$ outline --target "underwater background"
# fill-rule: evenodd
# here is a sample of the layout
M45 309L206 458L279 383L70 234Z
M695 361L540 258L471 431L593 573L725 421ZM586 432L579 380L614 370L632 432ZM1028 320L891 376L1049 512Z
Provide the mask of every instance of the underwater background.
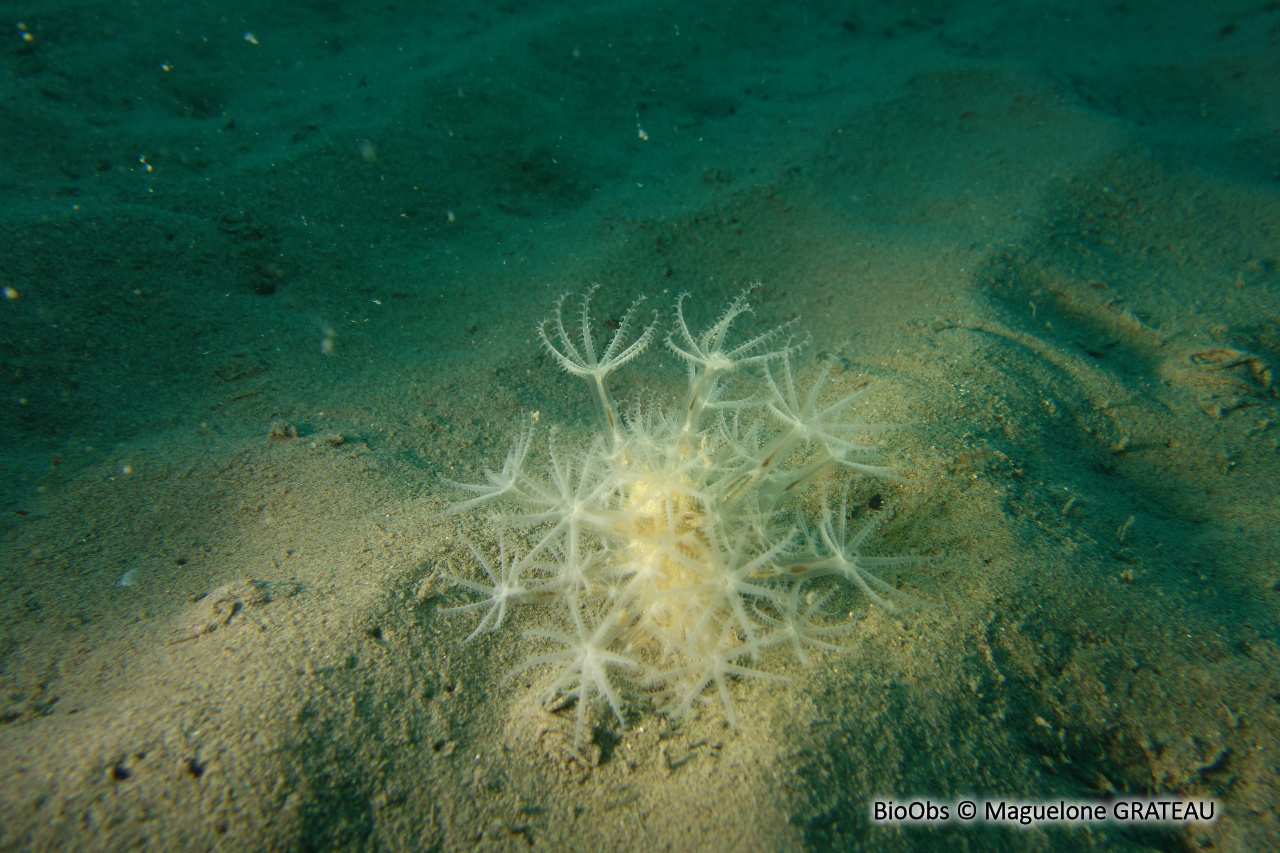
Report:
M403 2L62 2L0 3L0 385L0 849L1121 850L1280 850L1280 398L1280 4L1273 2ZM593 400L544 351L535 330L560 295L595 284L597 315L614 325L639 293L668 318L677 296L700 329L751 283L755 313L737 322L746 337L793 320L811 339L797 365L808 378L832 355L841 389L877 383L865 417L906 425L889 440L906 482L859 480L857 518L892 505L874 551L931 557L889 578L929 605L893 614L852 597L847 652L813 652L811 667L774 662L791 684L734 681L735 727L711 704L678 723L633 696L625 725L596 712L590 745L575 743L573 703L544 703L545 672L519 672L534 619L464 642L479 620L440 611L467 601L442 575L477 571L464 542L493 542L485 514L445 515L453 481L484 482L527 417L558 425L566 443L590 434ZM874 800L954 802L963 797L1015 801L1216 800L1216 821L1147 824L875 823ZM617 397L681 404L683 367L661 344L619 373Z

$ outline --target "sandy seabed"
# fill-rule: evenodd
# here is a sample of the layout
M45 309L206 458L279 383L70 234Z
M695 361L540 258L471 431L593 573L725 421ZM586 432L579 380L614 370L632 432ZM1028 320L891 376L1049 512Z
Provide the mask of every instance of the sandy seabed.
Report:
M1280 360L1280 9L1275 4L877 3L823 4L504 3L439 10L389 2L368 13L330 2L247 6L91 2L9 6L0 128L0 374L5 442L0 452L0 849L1280 850L1280 648L1280 430L1274 369ZM503 677L526 656L528 616L464 644L476 620L439 611L466 598L439 573L470 570L463 538L492 541L483 513L446 517L447 479L473 481L500 464L523 411L578 435L591 426L592 400L542 353L533 327L560 294L599 282L598 311L616 319L639 292L665 312L681 291L700 323L757 280L748 334L794 318L812 337L801 373L839 350L838 387L879 382L865 415L912 425L891 438L909 482L859 484L862 499L896 506L876 550L937 557L887 577L933 605L892 615L851 596L851 649L798 668L780 653L766 663L792 684L735 683L736 730L714 703L676 724L635 695L625 731L599 707L590 744L573 742L573 709L541 702L544 672ZM923 827L872 823L872 800L954 802L963 797L1078 803L1134 796L1218 802L1216 822L1013 827L979 821ZM620 375L623 391L677 401L681 367L658 348Z

